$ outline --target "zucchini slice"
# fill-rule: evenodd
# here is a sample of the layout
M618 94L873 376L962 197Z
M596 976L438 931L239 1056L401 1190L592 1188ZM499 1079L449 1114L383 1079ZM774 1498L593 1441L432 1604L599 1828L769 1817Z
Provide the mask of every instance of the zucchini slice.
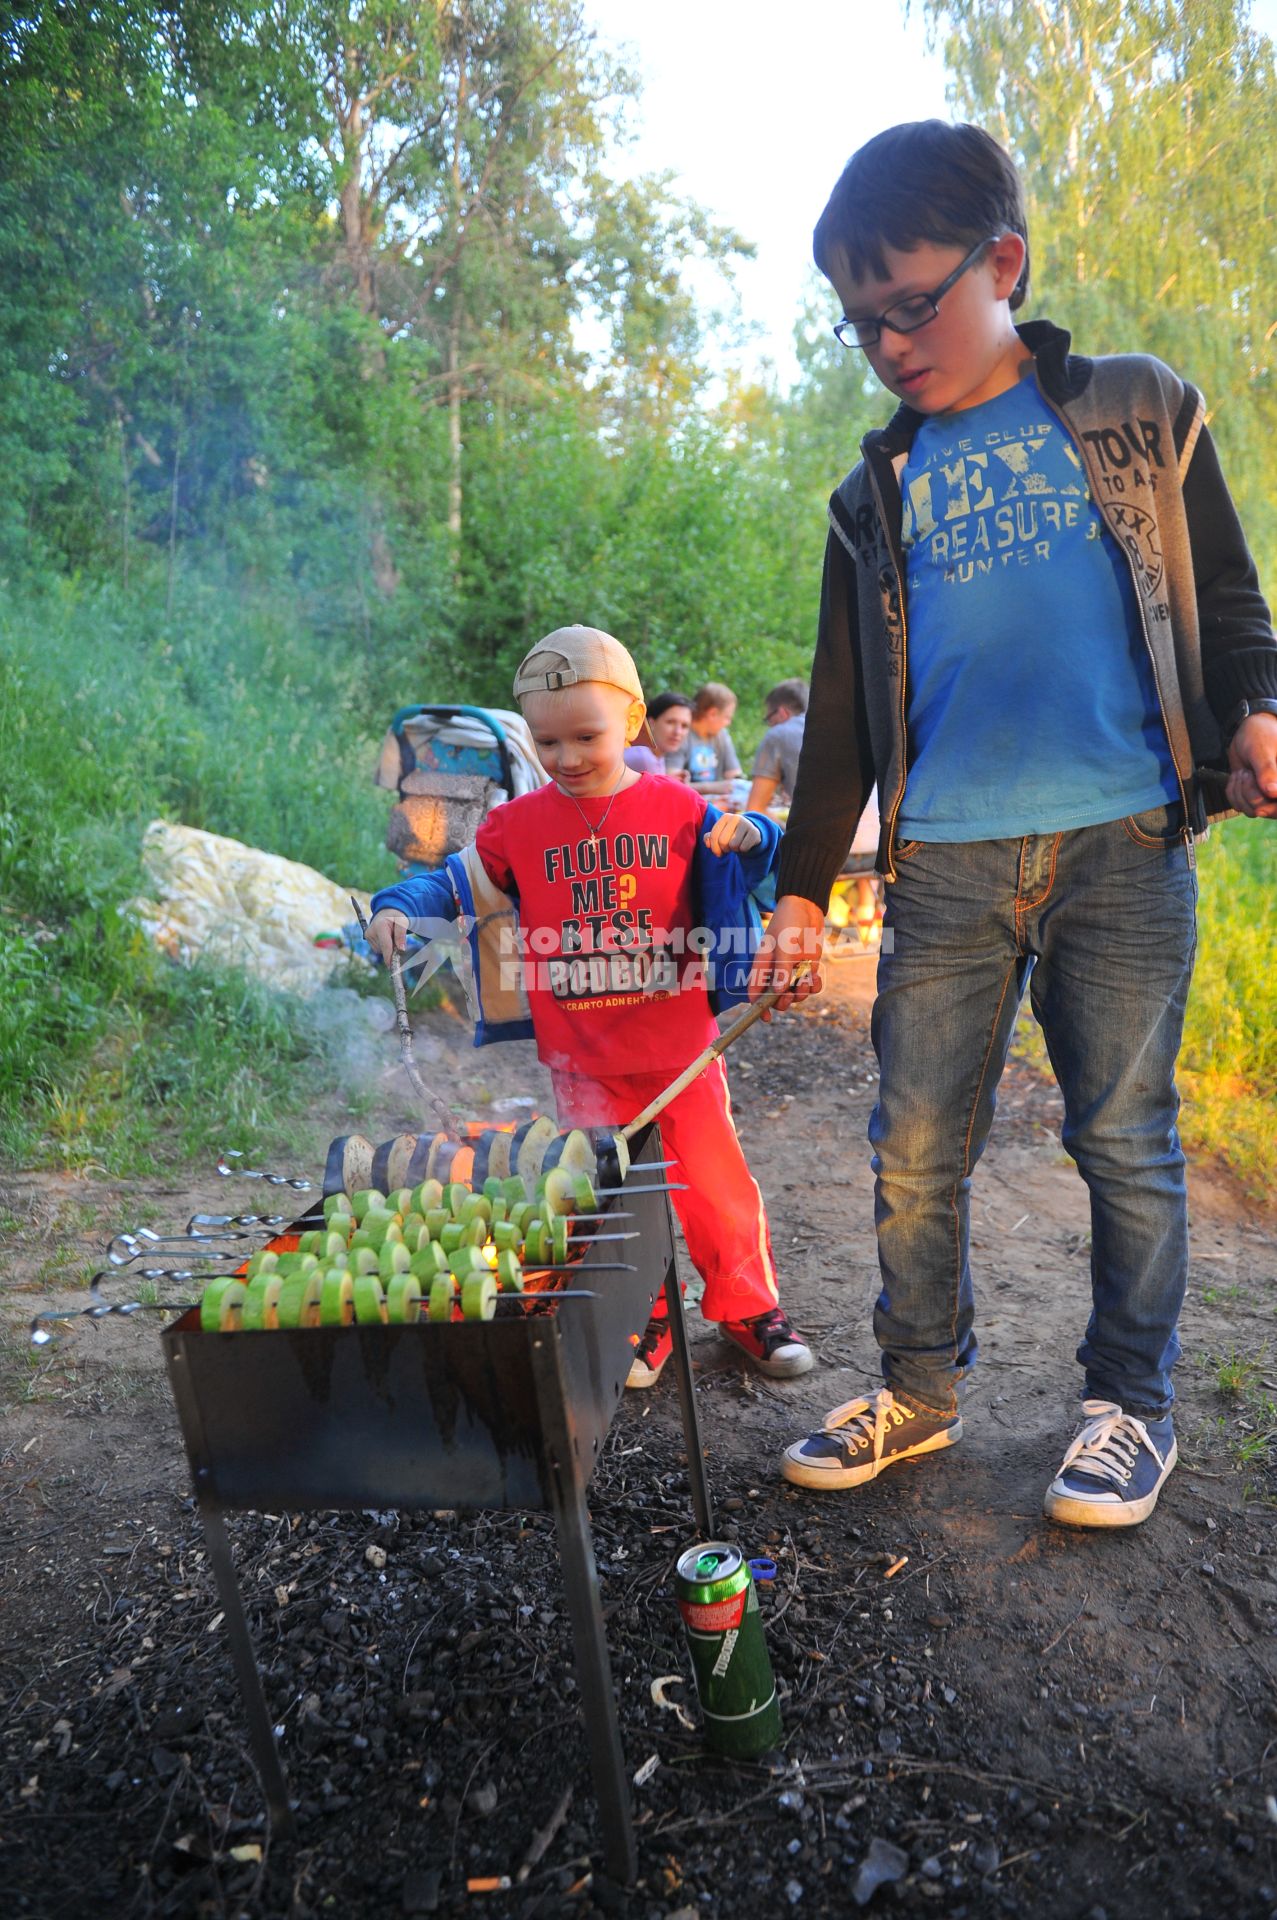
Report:
M391 1279L386 1292L386 1302L389 1324L414 1324L420 1317L422 1296L420 1282L411 1272L399 1272Z
M459 1282L463 1284L472 1278L481 1276L490 1272L487 1263L479 1249L471 1245L465 1245L454 1250L449 1259L449 1269Z
M384 1288L379 1278L372 1274L362 1274L353 1281L355 1322L360 1325L377 1325L386 1324L388 1318Z
M450 1274L442 1274L431 1283L427 1313L428 1320L435 1323L449 1322L452 1318L453 1310L459 1291L455 1278Z
M496 1278L502 1291L522 1292L524 1288L522 1265L514 1251L505 1250L497 1253Z
M378 1274L384 1284L388 1284L391 1278L397 1273L410 1271L412 1255L406 1245L401 1241L396 1242L386 1241L380 1250L378 1266Z
M496 1278L490 1271L466 1280L462 1287L461 1296L463 1317L467 1319L489 1320L494 1316L498 1297L498 1288Z
M283 1284L277 1304L277 1319L279 1328L308 1328L320 1325L322 1281L318 1273L294 1276Z
M561 1167L556 1167L545 1175L543 1196L545 1205L549 1212L556 1215L565 1214L575 1209L575 1193L574 1176Z
M411 1257L409 1270L423 1286L430 1284L442 1273L447 1270L447 1257L438 1242L428 1241Z
M200 1322L202 1330L224 1332L236 1330L241 1326L243 1309L247 1288L241 1279L231 1276L221 1276L204 1289L200 1305Z
M244 1330L265 1330L279 1328L278 1307L284 1282L277 1271L260 1274L248 1285L242 1309L242 1326Z
M348 1271L330 1270L321 1279L320 1324L325 1327L350 1325L354 1318L354 1278Z

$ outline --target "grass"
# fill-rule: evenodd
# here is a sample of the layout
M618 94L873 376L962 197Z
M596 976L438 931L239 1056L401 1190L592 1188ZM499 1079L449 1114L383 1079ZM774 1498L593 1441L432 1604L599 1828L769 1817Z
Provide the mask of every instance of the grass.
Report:
M250 1151L287 1150L324 1064L294 1001L236 972L174 966L154 952L120 907L146 889L140 862L141 833L153 817L177 819L304 862L350 885L379 886L393 877L393 863L381 846L387 802L369 779L381 731L392 710L418 691L387 668L380 678L353 671L342 646L322 643L270 603L236 601L197 582L182 587L169 614L161 596L58 582L0 604L0 1162L89 1167L124 1176L236 1142Z
M1214 830L1199 854L1199 950L1188 1011L1180 1075L1184 1103L1182 1132L1189 1151L1221 1155L1254 1198L1271 1200L1277 1169L1277 971L1272 964L1272 901L1277 882L1277 823L1237 819Z
M1214 1418L1218 1434L1239 1469L1249 1475L1244 1488L1245 1498L1273 1503L1277 1497L1277 1385L1269 1375L1272 1362L1267 1342L1257 1348L1203 1356L1202 1364L1227 1408Z

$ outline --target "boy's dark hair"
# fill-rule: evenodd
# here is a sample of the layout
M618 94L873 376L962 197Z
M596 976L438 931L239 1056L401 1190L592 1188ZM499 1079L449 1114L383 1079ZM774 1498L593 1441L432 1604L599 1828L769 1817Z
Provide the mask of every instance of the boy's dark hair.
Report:
M981 240L1013 230L1026 241L1025 263L1008 303L1013 311L1021 307L1027 295L1030 268L1026 214L1021 180L1010 155L979 126L930 120L893 126L865 143L847 163L816 225L813 240L814 262L828 279L833 254L844 252L853 277L887 278L884 244L906 252L926 243L971 249Z
M657 695L647 706L647 717L649 721L659 718L674 707L685 707L690 711L693 705L691 696L675 690L666 690Z
M807 710L809 691L807 682L800 678L791 678L772 687L764 698L764 712L768 717L779 708L786 707L793 715L804 714Z

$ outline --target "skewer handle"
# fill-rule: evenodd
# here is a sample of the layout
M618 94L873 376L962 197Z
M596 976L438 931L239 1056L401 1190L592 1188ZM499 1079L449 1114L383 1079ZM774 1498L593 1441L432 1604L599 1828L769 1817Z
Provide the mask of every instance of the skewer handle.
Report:
M736 1019L657 1096L629 1123L620 1130L623 1137L627 1140L658 1116L673 1100L737 1039L777 1002L782 993L788 993L808 969L802 965L784 988L772 988L763 993L758 1000L739 1014Z

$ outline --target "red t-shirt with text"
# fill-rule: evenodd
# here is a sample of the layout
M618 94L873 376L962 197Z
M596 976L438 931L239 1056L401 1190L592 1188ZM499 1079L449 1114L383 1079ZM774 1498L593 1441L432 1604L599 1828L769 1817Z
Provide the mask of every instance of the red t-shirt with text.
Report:
M518 897L523 969L540 1058L552 1068L603 1075L678 1070L716 1037L692 915L692 866L698 835L703 831L706 801L683 784L647 773L609 802L594 798L579 805L553 784L499 806L484 820L475 847L493 883Z

